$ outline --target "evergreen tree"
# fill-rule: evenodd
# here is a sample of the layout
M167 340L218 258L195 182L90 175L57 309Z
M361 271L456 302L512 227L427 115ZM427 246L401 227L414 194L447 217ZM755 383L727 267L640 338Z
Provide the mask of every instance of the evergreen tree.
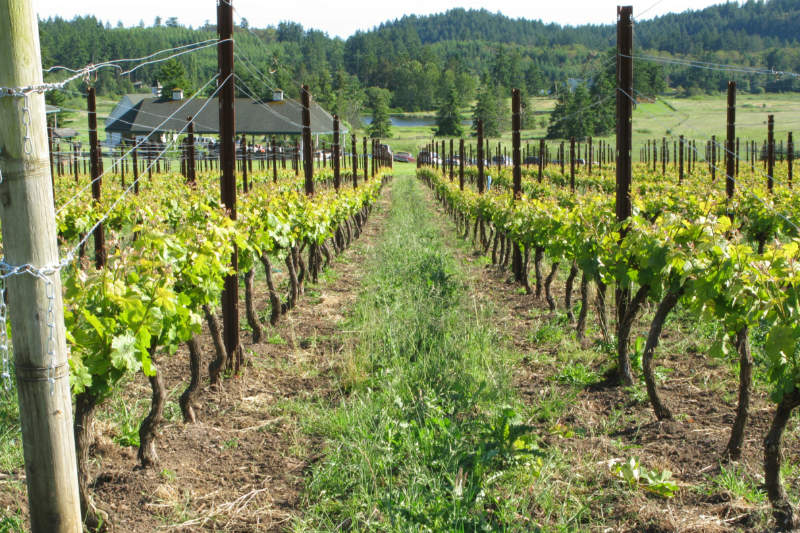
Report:
M590 94L585 84L580 84L572 92L565 84L560 90L559 100L551 116L547 132L547 138L568 138L573 137L581 139L595 134L595 125L593 115L596 111L591 105Z
M370 138L389 138L392 136L391 129L391 121L389 113L389 103L390 95L389 91L375 87L371 87L368 91L369 98L372 111L372 122L369 126L368 131Z
M158 80L162 85L162 97L167 98L171 98L173 90L177 88L183 89L186 94L191 93L191 85L186 76L186 72L182 63L176 59L171 59L163 64L159 72Z
M436 121L437 127L436 136L450 136L459 137L463 135L463 129L459 112L461 102L457 91L455 87L451 87L447 94L447 96L442 102L438 110Z
M483 132L485 137L498 137L504 128L504 116L502 104L502 100L498 93L498 88L488 84L484 84L478 94L477 101L473 109L473 129L477 130L477 122L480 118L483 122Z

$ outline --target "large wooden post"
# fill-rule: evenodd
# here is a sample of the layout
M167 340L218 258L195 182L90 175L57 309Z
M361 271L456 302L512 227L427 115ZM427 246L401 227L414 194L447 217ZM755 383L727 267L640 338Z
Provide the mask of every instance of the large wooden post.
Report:
M35 533L80 533L82 529L78 490L77 469L72 422L72 410L60 273L56 269L39 277L28 274L13 276L0 283L0 344L5 342L7 311L13 333L14 354L31 529ZM57 235L47 141L44 96L38 92L24 96L0 96L0 214L4 261L13 266L30 264L39 268L58 263ZM42 76L37 14L30 0L0 0L0 87L25 87L42 84ZM0 348L0 356L9 356L4 344ZM8 308L5 304L6 289L8 293Z
M235 84L233 75L234 69L233 14L232 0L218 0L218 31L220 42L218 46L219 75L218 82L222 87L219 92L220 153L221 177L221 199L232 220L237 219L236 202L236 175ZM239 337L239 324L238 303L239 299L238 252L235 245L231 259L232 273L226 276L222 296L223 328L223 337L229 363L238 369L238 365L241 361L241 347Z
M484 154L483 123L482 119L478 119L477 122L477 164L478 170L477 187L480 194L484 192L485 183L484 168Z
M617 220L621 222L626 220L631 216L632 208L630 192L632 177L631 151L632 147L632 102L629 96L633 94L633 23L631 6L618 6L617 39L617 77L618 87L616 96L617 110L617 120L616 137L617 141L616 198L615 208ZM633 385L630 359L627 353L627 338L622 338L618 331L618 377L624 385ZM619 287L616 292L618 317L625 317L631 302L630 287ZM623 323L624 319L617 322ZM622 235L626 234L622 229Z
M91 185L93 201L99 203L101 199L102 175L100 159L101 157L101 150L98 139L96 109L96 96L94 87L89 87L87 99L88 105L88 117L91 169ZM95 264L98 269L103 268L106 262L105 239L103 223L99 223L94 232Z
M514 201L521 199L522 192L521 179L520 128L521 130L521 99L519 89L514 88L512 91L512 148L513 170L513 187ZM512 253L512 269L516 281L522 283L526 274L523 263L522 252L518 243L514 243Z
M355 134L351 134L352 154L352 174L353 184L354 190L358 185L358 160L357 143L357 139Z
M773 191L774 185L774 163L775 159L774 140L774 115L768 115L768 135L766 156L767 160L768 189L770 193Z
M459 143L459 187L462 192L464 189L464 159L465 155L464 144L464 140L460 138Z
M729 200L733 197L735 189L735 127L736 93L736 81L729 81L728 85L727 100L727 113L726 164L726 193Z
M340 123L338 115L333 115L333 154L334 186L336 191L338 192L341 184L340 181L340 154L339 156L340 148Z
M187 167L187 181L192 185L196 184L196 175L195 152L194 125L192 115L187 118L188 123L187 150L187 159L186 163Z
M311 94L308 85L303 85L301 89L302 97L302 132L303 152L305 187L305 193L310 196L314 194L314 180L313 151L310 120Z

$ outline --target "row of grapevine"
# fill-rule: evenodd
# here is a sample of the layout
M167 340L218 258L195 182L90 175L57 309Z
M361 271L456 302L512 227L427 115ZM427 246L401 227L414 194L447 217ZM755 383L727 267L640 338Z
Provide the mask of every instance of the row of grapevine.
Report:
M739 404L725 455L736 459L741 453L753 371L764 373L776 408L772 427L765 437L765 475L768 493L776 509L788 518L793 513L779 479L780 441L789 414L800 402L800 367L797 351L800 328L796 312L800 288L800 235L796 226L780 214L800 208L800 195L785 187L775 189L773 196L756 184L728 199L721 179L714 183L708 173L702 171L690 181L666 180L643 164L636 169L632 193L633 217L621 222L615 217L613 192L615 182L602 176L580 176L574 192L564 186L564 179L555 173L542 183L530 175L523 182L523 195L513 197L513 178L507 170L495 178L496 187L482 194L469 187L461 189L458 183L431 168L418 169L418 176L428 184L466 236L471 230L482 251L491 254L493 263L507 265L510 249L519 248L524 256L522 283L528 289L528 265L532 253L537 297L543 291L552 310L557 306L550 286L560 265L567 265L570 270L563 303L581 338L586 324L589 283L595 283L599 292L601 332L611 338L605 311L607 287L628 288L634 293L629 307L617 310L616 343L620 366L628 354L631 328L643 305L649 301L656 306L643 354L642 369L649 397L659 420L673 417L660 396L652 370L656 349L666 319L676 306L700 319L719 321L722 334L715 345L720 352L732 343L740 358ZM768 327L764 361L754 369L747 332L754 326ZM580 316L575 320L572 310L573 285L580 275ZM550 273L543 276L543 259L550 260ZM466 177L478 178L474 169L468 169Z

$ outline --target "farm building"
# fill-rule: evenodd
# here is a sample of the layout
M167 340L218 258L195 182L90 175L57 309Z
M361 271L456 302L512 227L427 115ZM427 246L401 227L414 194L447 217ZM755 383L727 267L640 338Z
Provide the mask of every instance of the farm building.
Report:
M188 117L194 117L195 135L214 135L219 133L219 109L217 101L207 104L206 98L196 98L191 101L184 99L182 91L176 90L172 98L157 97L146 94L130 94L124 96L110 114L106 122L107 144L113 146L156 131L168 134L180 131L184 128ZM238 134L255 135L300 135L302 131L302 107L299 102L284 97L282 91L277 91L271 101L256 101L245 98L236 98L236 130ZM331 133L333 129L333 117L320 106L312 101L311 112L311 130L313 134Z

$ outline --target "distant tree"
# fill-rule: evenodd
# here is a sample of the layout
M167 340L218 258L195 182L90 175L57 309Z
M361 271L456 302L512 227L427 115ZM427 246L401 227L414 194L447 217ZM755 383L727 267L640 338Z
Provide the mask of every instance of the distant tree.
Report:
M376 87L371 87L368 91L368 96L372 113L372 121L368 129L369 136L372 138L389 138L392 136L391 127L391 120L389 112L389 102L391 97L391 93L385 89L381 89Z
M519 88L520 92L521 108L521 129L532 129L536 127L536 124L534 110L526 87L523 86Z
M437 125L436 136L450 136L459 137L463 135L463 130L459 110L461 106L461 101L455 87L451 87L447 95L442 101L437 113L436 123Z
M162 19L160 16L156 16L154 22L153 26L156 27L160 27L162 23Z
M483 132L485 137L498 137L504 128L504 118L503 101L496 86L485 83L478 93L477 101L473 109L473 130L477 130L477 122L480 118L483 122Z
M590 96L585 84L580 84L572 92L564 85L560 90L558 102L551 116L547 132L547 138L584 138L594 134L593 110L590 106Z
M166 98L170 98L174 89L177 88L183 89L186 94L191 91L191 84L187 78L185 69L182 63L176 59L171 59L163 64L159 72L158 79L162 85L162 97Z
M176 28L180 25L179 24L177 17L169 17L166 22L166 26L169 28Z

